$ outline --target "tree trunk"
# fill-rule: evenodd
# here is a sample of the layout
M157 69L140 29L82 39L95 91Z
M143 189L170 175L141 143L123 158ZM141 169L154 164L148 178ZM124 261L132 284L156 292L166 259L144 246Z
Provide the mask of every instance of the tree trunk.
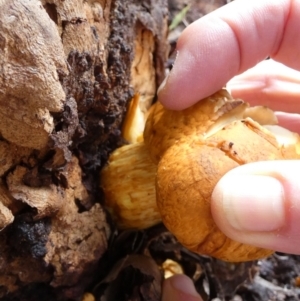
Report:
M141 110L147 110L153 99L157 88L164 76L164 65L167 55L167 0L40 0L0 0L0 226L2 230L0 234L0 298L7 300L78 300L93 281L95 273L102 268L98 263L107 250L112 231L102 204L101 193L98 188L99 170L106 163L109 153L124 142L120 130L128 103L135 94L139 93Z

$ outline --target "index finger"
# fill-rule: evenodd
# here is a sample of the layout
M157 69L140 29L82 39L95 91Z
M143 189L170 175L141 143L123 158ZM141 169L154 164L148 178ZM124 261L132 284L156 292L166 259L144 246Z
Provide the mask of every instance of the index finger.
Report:
M222 87L234 76L241 73L269 56L295 69L300 70L300 31L298 30L300 17L300 2L296 0L279 0L275 1L265 0L254 0L250 1L236 0L196 21L185 29L178 41L177 48L177 57L173 69L158 93L159 100L168 108L177 110L186 108L201 99L210 95Z

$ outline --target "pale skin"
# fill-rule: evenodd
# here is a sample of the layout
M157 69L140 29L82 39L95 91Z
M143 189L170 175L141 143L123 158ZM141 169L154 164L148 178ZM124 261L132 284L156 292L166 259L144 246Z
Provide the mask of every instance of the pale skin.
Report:
M240 97L254 105L261 104L266 105L276 111L280 124L300 134L300 98L300 0L254 0L250 1L236 0L229 4L198 20L186 28L179 39L177 46L178 54L172 71L159 91L159 100L168 108L177 110L186 108L203 98L215 92L227 84L234 97ZM215 221L222 231L232 239L245 243L292 254L300 254L300 160L298 161L282 161L260 162L244 165L229 172L219 181L213 193L211 210ZM201 301L190 279L182 275L173 277L165 281L162 301ZM249 213L246 208L251 208L251 219ZM270 56L271 60L263 61Z

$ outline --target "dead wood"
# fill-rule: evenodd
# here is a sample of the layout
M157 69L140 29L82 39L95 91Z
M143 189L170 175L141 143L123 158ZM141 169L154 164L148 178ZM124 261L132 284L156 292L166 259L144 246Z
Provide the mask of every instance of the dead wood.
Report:
M157 88L164 76L164 65L167 55L167 0L122 1L101 0L95 1L61 0L0 0L0 215L0 274L0 298L29 300L34 292L41 290L43 300L62 300L79 298L88 284L92 282L97 263L106 251L111 231L107 216L102 207L102 200L98 185L99 169L106 163L109 153L124 142L120 130L127 106L133 95L138 93L142 99L141 106L143 111L151 104Z

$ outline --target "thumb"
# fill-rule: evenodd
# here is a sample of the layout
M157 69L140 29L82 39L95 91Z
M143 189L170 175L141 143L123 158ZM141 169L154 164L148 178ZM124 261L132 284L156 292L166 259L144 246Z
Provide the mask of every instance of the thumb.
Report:
M213 217L216 223L222 232L232 239L243 243L287 253L300 254L300 238L299 234L300 224L300 161L292 160L285 161L271 161L251 163L239 167L227 173L217 184L213 192L211 207Z
M203 301L199 294L197 292L193 283L191 279L185 275L176 275L169 278L164 281L163 288L162 301Z

